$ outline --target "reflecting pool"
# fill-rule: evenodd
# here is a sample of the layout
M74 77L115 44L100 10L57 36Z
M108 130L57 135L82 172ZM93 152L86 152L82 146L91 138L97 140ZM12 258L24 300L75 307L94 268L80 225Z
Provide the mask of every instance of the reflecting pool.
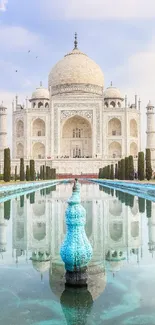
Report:
M57 325L61 324L78 325L92 324L121 325L137 324L155 325L155 208L155 202L153 202L111 189L93 184L83 184L81 186L81 194L82 204L87 212L86 233L93 249L93 257L88 268L88 288L74 289L65 287L65 281L64 277L65 271L59 253L66 231L64 215L67 204L66 200L72 195L72 184L63 184L18 197L0 204L0 325Z

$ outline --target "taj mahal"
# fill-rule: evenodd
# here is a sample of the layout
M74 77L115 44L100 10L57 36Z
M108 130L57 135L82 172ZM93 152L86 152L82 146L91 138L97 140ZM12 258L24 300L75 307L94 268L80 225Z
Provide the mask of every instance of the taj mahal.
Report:
M53 68L49 73L48 82L48 89L44 88L42 84L33 92L30 99L26 98L26 105L19 104L18 95L12 105L12 168L19 165L19 158L24 158L25 162L31 159L35 160L36 170L45 163L52 168L56 168L57 173L67 174L98 173L99 168L109 164L114 164L120 159L133 154L136 163L138 151L141 151L141 102L136 94L132 104L129 104L127 96L123 96L118 88L114 87L112 83L108 88L104 89L104 76L102 70L97 64L78 48L77 34L75 34L74 46L73 50L65 55ZM146 110L147 120L147 142L146 146L151 149L152 165L155 169L155 119L154 107L149 100ZM7 147L7 109L2 104L0 107L0 145L1 161L2 163L4 147Z

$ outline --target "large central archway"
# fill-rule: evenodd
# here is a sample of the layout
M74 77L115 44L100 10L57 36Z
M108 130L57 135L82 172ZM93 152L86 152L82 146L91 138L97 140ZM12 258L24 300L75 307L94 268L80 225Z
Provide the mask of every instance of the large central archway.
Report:
M61 139L61 145L60 156L66 158L64 157L70 158L68 157L77 158L82 158L88 157L86 158L92 157L92 131L90 123L84 118L77 115L76 116L69 118L65 123L62 128Z

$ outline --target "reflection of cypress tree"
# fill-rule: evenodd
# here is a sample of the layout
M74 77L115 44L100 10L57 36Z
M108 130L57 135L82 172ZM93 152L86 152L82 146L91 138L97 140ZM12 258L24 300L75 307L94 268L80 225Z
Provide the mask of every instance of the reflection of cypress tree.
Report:
M146 214L147 218L151 218L152 214L152 201L146 200Z
M28 192L26 195L27 200L28 198L29 200L30 195Z
M51 191L51 190L50 186L49 188L46 188L46 195L49 195Z
M11 200L7 200L9 201L5 201L4 204L4 219L9 220L10 218L11 203Z
M138 198L139 212L142 213L146 212L145 211L145 199L143 198L138 197Z
M102 191L102 187L103 186L99 185L99 190Z
M53 187L52 185L51 191L56 191L56 185L54 185Z
M111 189L111 195L114 196L114 189Z
M124 201L126 206L130 206L132 208L134 204L134 196L128 193L124 193Z
M118 198L123 204L125 201L125 193L120 191L118 193Z
M130 194L128 194L129 198L129 206L132 208L134 205L134 196Z
M20 206L21 208L24 207L24 195L20 196Z
M119 191L118 190L115 190L115 195L118 199Z
M31 193L30 194L30 204L34 204L35 202L35 192Z

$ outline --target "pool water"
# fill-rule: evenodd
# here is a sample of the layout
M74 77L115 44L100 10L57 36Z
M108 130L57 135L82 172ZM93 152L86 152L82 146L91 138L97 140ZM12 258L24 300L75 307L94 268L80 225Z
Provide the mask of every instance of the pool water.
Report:
M78 325L90 324L101 325L136 325L140 324L155 325L155 206L155 202L153 202L111 189L93 184L81 184L81 199L87 213L87 217L85 229L88 238L93 248L93 256L88 269L88 288L78 289L66 288L64 276L65 272L59 253L66 231L64 216L67 199L71 196L72 184L62 184L55 187L41 190L23 196L19 196L12 200L0 203L0 325L57 325L61 324Z

